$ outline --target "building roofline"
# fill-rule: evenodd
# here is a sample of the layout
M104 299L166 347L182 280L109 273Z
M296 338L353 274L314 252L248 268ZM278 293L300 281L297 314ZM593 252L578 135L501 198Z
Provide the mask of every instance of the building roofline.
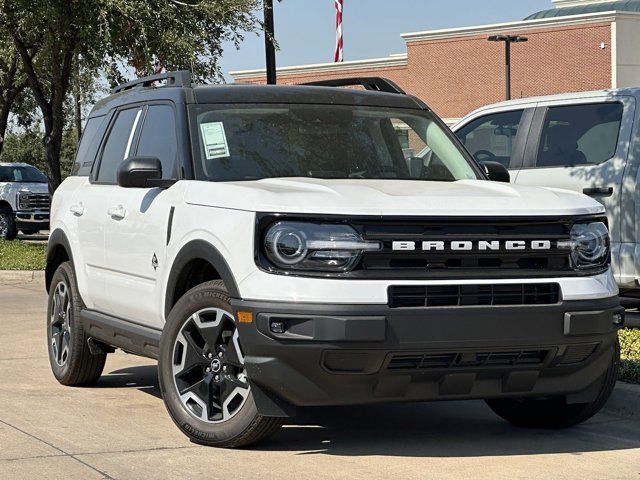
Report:
M372 68L380 68L403 67L407 65L407 53L391 55L387 57L371 59L350 61L325 63L276 68L279 74L306 74L334 72L348 70L366 70ZM266 70L264 69L257 69L234 71L228 73L237 80L253 78L266 74Z
M476 35L508 31L528 30L536 28L567 26L578 25L588 23L596 23L604 21L614 21L619 18L629 18L640 19L640 13L611 10L611 11L537 19L508 22L476 26L452 28L415 32L401 34L401 37L408 43L429 40L437 40L451 38L457 38Z

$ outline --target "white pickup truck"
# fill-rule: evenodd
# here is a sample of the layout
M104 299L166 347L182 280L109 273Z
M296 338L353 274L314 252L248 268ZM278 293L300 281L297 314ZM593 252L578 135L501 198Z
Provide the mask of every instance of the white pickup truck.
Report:
M20 230L25 234L32 234L49 228L49 218L50 198L46 176L36 168L26 163L0 163L0 239L9 240L14 239Z

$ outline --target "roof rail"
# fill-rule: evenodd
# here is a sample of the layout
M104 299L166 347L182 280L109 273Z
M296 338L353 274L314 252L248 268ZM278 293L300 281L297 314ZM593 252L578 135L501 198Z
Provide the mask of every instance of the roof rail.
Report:
M191 72L187 70L169 72L143 77L121 84L112 89L111 93L113 94L135 88L149 87L154 83L163 80L167 80L167 86L183 87L187 87L191 85Z
M342 87L345 86L354 86L358 85L363 87L367 90L406 95L405 91L392 81L388 79L380 77L355 77L351 78L344 78L307 82L300 85L315 86Z

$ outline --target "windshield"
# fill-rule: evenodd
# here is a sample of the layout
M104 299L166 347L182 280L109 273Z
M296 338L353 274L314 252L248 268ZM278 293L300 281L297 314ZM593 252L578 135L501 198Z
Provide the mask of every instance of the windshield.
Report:
M47 177L35 167L22 165L20 166L0 166L0 182L38 183L47 183Z
M268 105L226 106L198 105L192 107L191 114L196 169L199 177L215 181L251 180L280 177L304 177L334 179L408 179L434 181L451 181L482 178L452 139L452 134L440 126L428 112L390 108L314 105ZM414 156L427 146L436 154L425 159Z

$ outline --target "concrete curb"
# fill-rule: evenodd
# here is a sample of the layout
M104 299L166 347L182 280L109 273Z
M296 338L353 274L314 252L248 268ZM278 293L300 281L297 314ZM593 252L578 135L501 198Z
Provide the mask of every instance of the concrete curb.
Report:
M604 412L625 417L640 417L640 385L617 382L616 386L610 398L604 408Z
M0 286L22 284L44 281L44 271L40 270L33 271L27 270L0 270Z

